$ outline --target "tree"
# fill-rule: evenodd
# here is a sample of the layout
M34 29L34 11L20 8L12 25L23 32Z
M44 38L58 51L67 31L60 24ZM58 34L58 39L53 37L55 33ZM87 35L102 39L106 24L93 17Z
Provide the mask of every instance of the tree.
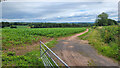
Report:
M114 21L112 19L108 19L108 23L109 21L108 25L114 25Z
M98 15L98 18L104 19L108 19L108 14L103 12L102 14Z
M2 28L7 27L11 26L10 25L10 23L8 22L2 22Z
M118 22L114 20L113 21L115 25L118 25Z
M113 25L117 25L118 24L115 20L109 19L108 18L108 14L103 12L103 13L98 15L94 25L97 26L102 26Z
M107 22L108 18L108 14L107 14L103 12L102 14L98 15L97 20L96 21L97 25L102 26L107 25L108 21Z

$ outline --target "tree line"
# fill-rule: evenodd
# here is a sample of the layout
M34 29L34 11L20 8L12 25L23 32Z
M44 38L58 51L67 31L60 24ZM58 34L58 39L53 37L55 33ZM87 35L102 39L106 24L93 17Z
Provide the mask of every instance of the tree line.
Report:
M53 28L64 27L62 28L67 27L88 27L93 26L93 23L41 23L43 22L37 23L25 23L21 22L23 23L17 22L4 22L0 23L3 24L1 26L2 28L7 27L11 27L15 28L15 26L28 26L32 28Z
M32 28L51 28L64 27L86 27L94 25L90 23L33 23L28 25Z

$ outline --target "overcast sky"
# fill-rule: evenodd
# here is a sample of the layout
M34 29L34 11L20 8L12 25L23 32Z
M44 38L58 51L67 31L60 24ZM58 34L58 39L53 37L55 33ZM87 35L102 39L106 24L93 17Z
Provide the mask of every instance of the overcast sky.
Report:
M3 2L2 5L2 20L5 21L17 21L22 22L20 21L27 22L40 22L38 21L47 22L94 22L98 14L103 13L101 12L105 12L109 14L109 18L116 20L118 20L118 0L97 0L99 1L93 0L85 0L87 1L80 0L82 1L76 0L59 0L61 1L55 0L51 0L51 1L49 0L49 2L45 0L44 1L32 0L15 0L17 1L13 0L7 0L10 2Z

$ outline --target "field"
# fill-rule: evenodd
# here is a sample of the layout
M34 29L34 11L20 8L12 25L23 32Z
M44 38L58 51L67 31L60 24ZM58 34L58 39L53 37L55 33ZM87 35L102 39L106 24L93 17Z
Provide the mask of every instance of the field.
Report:
M119 36L119 26L104 26L100 27L95 28L97 29L92 29L91 32L88 33L88 35L84 36L84 39L89 40L89 43L93 45L98 51L98 52L103 54L104 55L115 59L119 61L120 61L119 46L119 38L118 40ZM83 39L83 37L80 38Z
M64 66L68 68L76 66L77 67L85 67L95 68L100 66L101 68L106 66L112 68L111 66L115 66L115 67L119 66L120 60L120 22L118 14L116 13L118 9L118 0L116 2L113 0L110 2L104 1L99 0L98 2L94 2L64 1L59 1L61 2L55 1L56 2L51 1L37 2L33 0L26 0L24 3L24 0L20 0L20 2L14 2L7 0L1 0L1 6L2 10L0 22L0 58L0 67L3 66L3 68L9 68L13 67L18 68L50 68L48 67L57 68L64 68ZM120 6L120 1L119 4Z
M6 50L13 47L13 48L18 47L22 45L28 46L26 45L31 45L38 42L44 38L55 38L68 36L73 35L73 34L82 32L86 30L86 28L14 28L16 29L12 28L14 29L10 28L5 28L1 29L0 30L2 30L2 46L3 50ZM16 55L16 53L11 51L5 52L4 51L2 55L3 59L2 57L2 62L3 66L43 66L42 60L40 58L40 54L39 50L34 50L30 52L29 52L24 55ZM52 41L51 41L48 43L47 44L48 47L53 47L53 43L54 44L57 42L54 40Z
M16 53L12 52L9 52L4 54L3 52L2 58L3 56L2 61L2 65L5 66L44 66L42 62L42 59L40 59L40 55L38 50L34 51L28 53L24 55L20 55L20 56L14 54Z
M5 28L6 29L2 29L2 41L3 45L2 43L3 49L6 47L15 46L19 45L32 44L34 42L39 42L37 41L42 40L43 35L44 36L48 38L54 38L68 36L73 34L78 33L85 31L86 28L32 28L34 29L26 28L19 28L15 29Z
M24 55L16 55L16 53L11 51L7 52L3 52L2 55L2 66L6 67L7 66L16 66L19 67L17 66L24 67L31 66L31 68L33 68L35 65L35 68L37 67L41 67L44 68L44 65L41 58L40 57L40 49L36 49L36 50L31 51L27 53ZM49 42L46 44L49 48L50 48L54 46L55 43L56 45L56 41L54 40ZM39 48L39 46L36 47Z
M50 38L52 38L57 39L55 38L70 36L74 34L82 32L86 30L86 28L82 27L84 28L29 28L20 26L22 27L18 28L5 28L1 29L2 31L2 45L3 51L7 51L8 52L3 52L2 57L2 62L3 66L44 66L42 60L40 58L39 46L37 46L37 49L28 52L23 55L16 55L16 52L9 51L8 49L9 49L22 46L23 44L23 48L25 46L31 45L35 45L33 44L36 43L43 39ZM120 56L118 50L119 52L119 43L118 39L119 33L118 33L119 31L118 26L104 26L100 27L96 27L95 29L91 28L89 28L89 31L84 34L78 37L85 40L85 39L90 41L88 42L95 47L98 51L100 53L103 55L107 56L111 58L113 58L119 61L120 60ZM48 42L47 45L49 47L53 47L56 42L55 40Z

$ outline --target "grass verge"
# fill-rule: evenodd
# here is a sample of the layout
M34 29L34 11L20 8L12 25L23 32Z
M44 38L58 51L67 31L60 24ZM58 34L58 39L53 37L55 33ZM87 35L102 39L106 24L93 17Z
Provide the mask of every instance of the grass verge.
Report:
M117 26L103 26L105 27L100 27L99 29L99 27L95 29L90 29L92 30L88 33L82 36L80 36L80 39L87 40L89 41L89 44L93 45L98 51L98 53L100 53L105 56L112 58L114 58L116 60L120 61L119 48L117 37L118 33L117 34L118 30L117 28L116 30ZM110 42L105 42L108 41Z
M85 40L86 36L87 34L88 36L88 34L91 30L89 27L88 30L89 28L88 32L85 33L79 36L77 36L81 39Z

